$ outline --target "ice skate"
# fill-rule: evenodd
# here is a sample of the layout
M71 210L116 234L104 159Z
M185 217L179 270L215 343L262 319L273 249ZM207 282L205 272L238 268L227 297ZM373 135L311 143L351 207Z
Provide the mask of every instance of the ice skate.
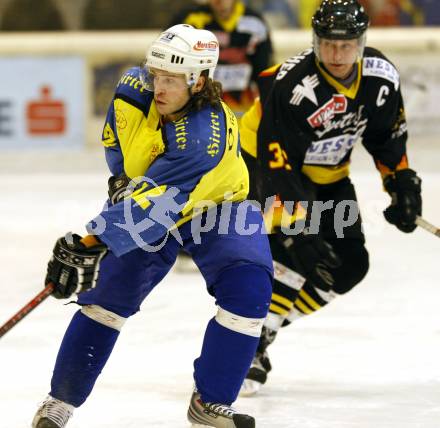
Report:
M266 381L268 372L270 372L272 368L267 352L266 351L262 353L257 352L252 362L251 366L241 387L239 395L245 397L253 396L258 393L261 387Z
M32 422L32 428L64 428L69 420L73 413L74 407L60 400L54 398L49 395L42 404L38 410Z
M251 416L239 413L231 407L227 405L216 403L202 403L199 392L194 392L191 399L187 415L187 417L192 427L204 427L227 428L255 428L255 419Z

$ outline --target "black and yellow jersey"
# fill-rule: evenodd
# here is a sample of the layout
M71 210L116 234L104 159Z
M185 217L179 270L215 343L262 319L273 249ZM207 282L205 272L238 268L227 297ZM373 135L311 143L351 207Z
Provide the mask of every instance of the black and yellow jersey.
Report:
M215 17L209 5L194 6L178 14L173 21L172 25L183 23L189 24L197 28L211 30L219 40L220 48L219 62L215 74L215 79L221 82L224 90L224 100L238 116L251 106L256 95L256 87L255 82L259 73L271 65L272 57L272 46L268 27L261 15L245 5L240 1L236 1L232 15L226 20L221 20Z
M243 151L247 152L246 160L251 170L251 193L263 201L272 194L278 194L283 201L305 201L309 199L304 186L304 175L317 185L334 183L348 176L351 152L356 142L360 140L374 159L376 165L383 175L408 167L406 154L407 128L398 72L392 63L380 52L372 48L366 48L363 59L356 64L356 74L349 88L332 77L318 61L312 49L290 58L284 63L263 71L259 77L260 98L243 117L241 123L241 134ZM251 160L257 156L256 164Z
M170 223L177 227L192 218L195 208L200 201L210 201L214 204L219 204L225 200L236 201L244 200L248 193L248 172L241 155L237 118L224 102L219 109L208 106L199 111L191 111L179 120L162 124L152 93L144 89L139 78L139 67L127 71L120 80L108 112L102 138L108 165L112 175L124 174L140 183L130 198L130 221L136 224L151 217L151 210L155 205L156 215L159 206L163 206ZM138 247L125 225L127 220L127 202L121 202L104 209L96 223L104 221L107 226L98 234L91 225L89 229L103 241L118 256ZM141 232L142 240L147 243L155 242L168 232L167 224L155 223ZM161 205L157 202L158 198L162 198ZM155 203L150 202L155 198Z

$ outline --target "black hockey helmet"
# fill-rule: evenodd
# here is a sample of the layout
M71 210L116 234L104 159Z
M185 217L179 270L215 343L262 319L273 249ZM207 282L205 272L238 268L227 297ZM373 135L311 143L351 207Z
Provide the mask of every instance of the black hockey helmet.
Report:
M317 36L321 38L330 39L355 39L361 37L367 29L369 24L369 18L364 9L357 0L323 0L319 8L314 15L312 19L312 26Z

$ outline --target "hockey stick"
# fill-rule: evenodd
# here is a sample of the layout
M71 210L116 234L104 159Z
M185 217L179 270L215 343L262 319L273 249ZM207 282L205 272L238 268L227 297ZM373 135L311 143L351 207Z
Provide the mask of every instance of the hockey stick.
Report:
M50 283L37 295L26 305L4 324L0 328L0 338L16 325L20 321L25 317L49 296L51 295L54 289L54 284Z
M415 223L422 228L433 234L438 237L440 237L440 229L436 227L419 216L417 216Z

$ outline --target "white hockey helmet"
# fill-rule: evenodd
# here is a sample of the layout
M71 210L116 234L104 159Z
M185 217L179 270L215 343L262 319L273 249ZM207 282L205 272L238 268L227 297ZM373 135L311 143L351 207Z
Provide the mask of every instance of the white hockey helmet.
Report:
M217 64L219 56L219 44L217 38L212 32L202 29L198 29L186 24L179 24L173 26L161 33L159 37L154 41L148 49L142 72L148 74L148 68L155 68L178 74L184 74L188 85L191 86L196 83L202 71L208 70L210 78L213 78L215 68Z

